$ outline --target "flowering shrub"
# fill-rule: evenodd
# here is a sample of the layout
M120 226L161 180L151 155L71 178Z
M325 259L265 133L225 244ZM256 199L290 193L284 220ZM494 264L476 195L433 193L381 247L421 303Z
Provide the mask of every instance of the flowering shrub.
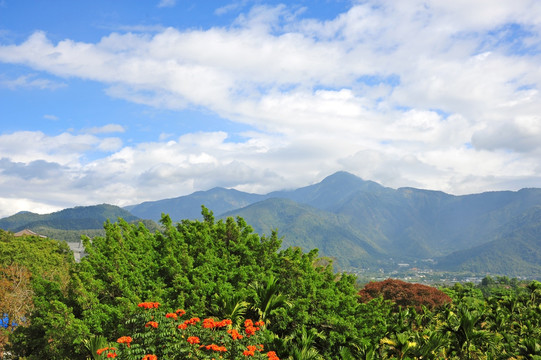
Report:
M196 316L183 320L186 311L182 309L171 312L163 313L159 310L160 304L155 302L144 302L137 306L143 310L127 323L132 324L136 330L131 336L123 336L117 339L118 348L106 347L98 350L96 354L102 358L117 358L121 360L207 359L250 359L280 360L274 351L265 351L264 340L269 335L265 328L265 323L261 321L254 322L250 319L246 319L243 325L235 328L230 319L217 319L209 317L202 320Z

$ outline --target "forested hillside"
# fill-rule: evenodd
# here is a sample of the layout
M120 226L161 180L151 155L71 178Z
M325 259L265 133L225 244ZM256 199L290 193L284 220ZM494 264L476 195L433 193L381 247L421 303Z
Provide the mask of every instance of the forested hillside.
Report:
M114 221L119 217L129 222L140 219L129 212L116 206L105 204L92 206L82 206L66 209L49 214L42 215L29 212L21 212L12 216L0 219L0 229L16 232L26 228L31 229L41 227L47 227L55 229L70 230L95 229L103 229L103 225L108 219Z
M173 220L178 221L184 219L200 219L201 215L200 210L202 205L204 205L218 214L243 207L261 200L266 199L264 195L250 194L232 189L216 188L206 191L199 191L187 196L183 196L176 198L145 202L140 204L125 207L126 210L139 217L145 219L151 219L158 222L161 218L162 214L168 214Z
M70 242L80 242L82 235L90 237L103 236L105 232L103 227L105 222L109 221L116 221L119 217L129 222L137 222L142 221L149 229L154 230L158 228L157 224L151 220L142 220L123 209L116 206L105 204L91 206L80 206L63 210L49 214L42 215L29 212L21 212L12 216L0 219L0 229L13 232L15 233L24 229L29 229L40 235L59 240Z
M541 205L541 189L526 189L516 192L505 191L461 196L455 196L439 192L409 188L391 189L346 173L337 173L314 185L287 192L272 193L282 199L289 199L295 202L273 200L265 200L244 208L227 212L223 216L240 216L253 223L256 231L266 234L277 227L285 238L286 244L301 246L305 249L319 248L322 255L333 257L340 266L347 268L379 266L391 263L409 263L430 259L440 262L439 269L451 271L466 270L482 274L490 273L541 278L541 236L534 232L527 233L520 229L527 227L538 228L541 218L527 215ZM513 245L523 240L529 244L522 248ZM527 250L528 256L521 256L522 250ZM496 241L500 246L487 246ZM472 253L484 255L472 257Z

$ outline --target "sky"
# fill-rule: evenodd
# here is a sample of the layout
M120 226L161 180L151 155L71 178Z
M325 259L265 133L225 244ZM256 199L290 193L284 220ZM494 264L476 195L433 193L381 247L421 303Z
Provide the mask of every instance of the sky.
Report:
M260 1L252 0L209 1L191 0L104 0L82 1L0 0L0 218L24 211L47 213L70 207L105 203L122 206L180 196L219 186L259 194L311 185L340 170L392 188L411 187L441 191L457 195L541 186L541 2L537 0L365 0Z

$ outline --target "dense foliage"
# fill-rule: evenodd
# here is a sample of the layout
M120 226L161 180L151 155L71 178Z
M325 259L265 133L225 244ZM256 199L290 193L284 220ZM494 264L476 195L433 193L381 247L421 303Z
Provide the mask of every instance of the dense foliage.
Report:
M294 359L541 359L541 283L508 282L487 278L481 286L459 284L444 290L452 302L436 289L413 285L415 296L439 296L434 306L421 300L396 306L397 293L388 301L384 295L362 302L354 275L334 273L331 260L320 258L316 249L306 253L297 248L280 249L282 243L275 232L269 237L256 235L242 218L216 221L212 213L203 207L203 221L184 220L174 225L167 215L162 218L163 230L151 232L142 224L130 224L123 220L105 223L105 236L84 239L87 256L75 265L67 250L56 241L36 238L14 238L5 232L0 254L3 282L17 280L27 288L29 302L18 326L3 330L10 342L5 358L28 359L78 359L116 357L120 359L210 359L217 354L227 358L270 358ZM233 333L245 335L250 324L261 329L251 334L258 337L233 338ZM408 286L391 281L406 300ZM18 255L8 262L13 253L3 249L18 249ZM30 260L37 253L44 261ZM8 313L3 299L1 312Z
M54 240L31 236L15 237L11 233L0 230L0 313L3 318L3 325L0 331L0 353L7 342L7 336L12 332L16 324L21 329L25 329L29 324L29 317L40 312L51 305L48 300L50 295L54 299L53 294L57 294L63 298L67 294L74 264L72 255L66 243Z

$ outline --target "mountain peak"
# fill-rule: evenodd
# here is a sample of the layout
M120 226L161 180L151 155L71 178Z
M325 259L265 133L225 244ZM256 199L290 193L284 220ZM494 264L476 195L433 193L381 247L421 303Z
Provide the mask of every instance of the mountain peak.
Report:
M328 176L321 181L320 184L342 184L346 185L349 184L353 185L366 184L370 183L373 184L378 184L372 181L367 181L355 175L345 171L340 171Z

